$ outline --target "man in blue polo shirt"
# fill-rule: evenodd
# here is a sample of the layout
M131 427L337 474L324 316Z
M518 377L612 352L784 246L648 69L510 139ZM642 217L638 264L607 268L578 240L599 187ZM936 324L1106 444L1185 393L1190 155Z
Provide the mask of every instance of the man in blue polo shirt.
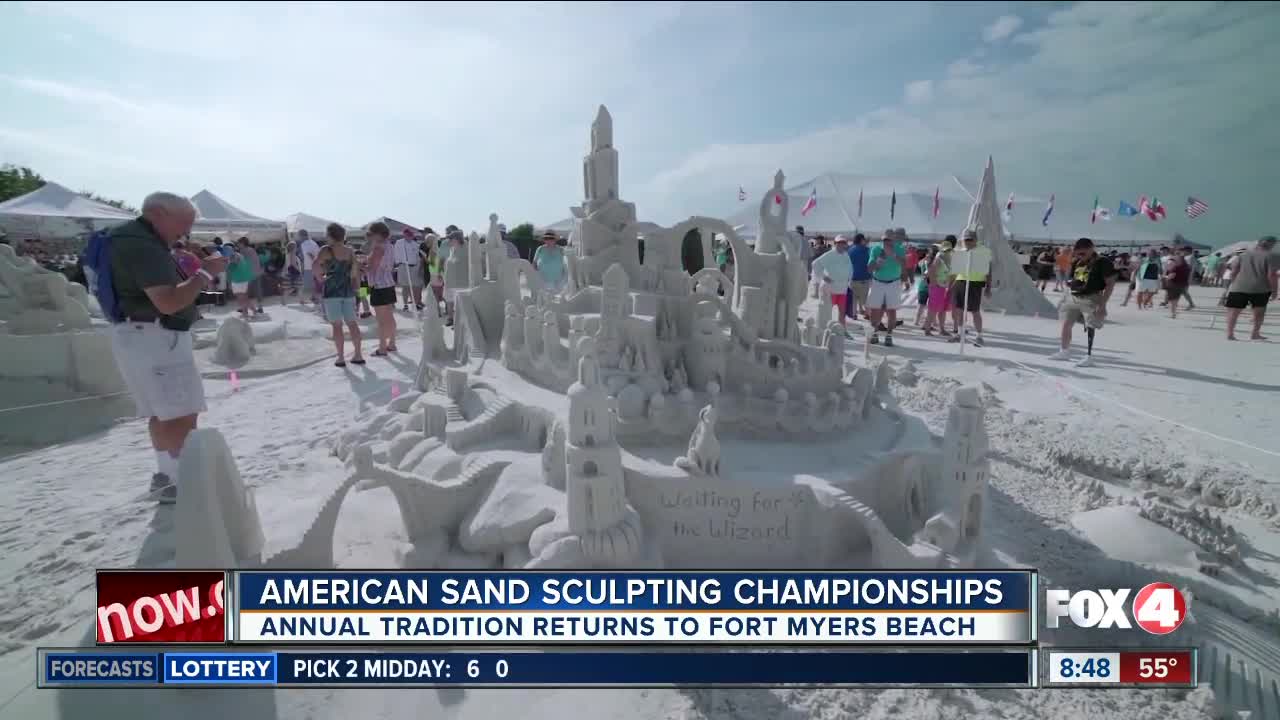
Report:
M872 279L868 266L870 252L865 235L861 233L856 233L853 240L853 245L849 248L848 253L852 266L852 277L846 303L846 310L849 317L856 319L859 311L866 313L866 304Z
M893 347L893 330L897 324L897 309L900 303L902 278L905 261L905 229L900 240L895 230L887 228L882 237L881 243L870 249L868 265L872 280L866 303L866 310L870 326L870 344L880 344L879 329L882 317L887 315L884 325L886 329L885 347Z

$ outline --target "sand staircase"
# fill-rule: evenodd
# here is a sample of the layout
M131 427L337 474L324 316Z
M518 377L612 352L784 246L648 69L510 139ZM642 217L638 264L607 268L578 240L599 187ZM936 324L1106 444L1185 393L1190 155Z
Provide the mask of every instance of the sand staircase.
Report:
M446 445L456 452L485 439L498 436L512 429L512 425L518 420L518 407L512 400L498 395L490 402L482 413L471 421L460 421L461 428L453 425L454 421L451 415L446 433ZM451 406L451 410L457 406Z
M815 486L815 491L829 498L832 502L832 506L840 517L851 519L866 531L871 541L873 550L879 566L904 568L921 567L936 567L938 564L917 556L891 532L875 510L838 487L831 485Z

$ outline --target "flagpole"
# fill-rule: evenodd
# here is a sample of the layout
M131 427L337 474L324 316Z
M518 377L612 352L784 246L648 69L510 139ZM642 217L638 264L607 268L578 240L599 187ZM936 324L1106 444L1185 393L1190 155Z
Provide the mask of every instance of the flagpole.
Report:
M828 173L826 176L835 191L836 199L842 213L846 217L846 221L857 231L857 225L849 214L845 205L839 188L832 175Z

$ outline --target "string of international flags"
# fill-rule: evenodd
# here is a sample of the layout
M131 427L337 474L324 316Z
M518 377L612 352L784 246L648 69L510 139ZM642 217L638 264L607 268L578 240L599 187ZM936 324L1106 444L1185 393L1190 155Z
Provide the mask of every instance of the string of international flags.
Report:
M1155 195L1150 200L1144 195L1139 198L1137 207L1124 200L1119 201L1116 213L1122 217L1146 216L1152 221L1167 219L1167 209ZM1206 213L1210 207L1207 203L1193 196L1188 196L1184 210L1188 219L1195 219ZM1100 205L1100 196L1096 196L1089 222L1108 221L1112 219L1112 214L1109 209ZM817 207L818 199L815 185L801 208L801 215L805 216ZM1055 204L1056 194L1051 194L1042 217L1042 226L1048 226ZM932 218L937 219L941 208L940 185L935 190L932 209ZM1007 200L1004 213L1006 220L1011 220L1015 205L1015 195L1011 193ZM897 200L895 187L891 194L890 205L890 220L895 220ZM858 193L857 218L861 221L863 214L863 190ZM738 196L739 202L746 202L747 194L743 187L739 185ZM782 197L779 195L774 198L777 204L782 204Z

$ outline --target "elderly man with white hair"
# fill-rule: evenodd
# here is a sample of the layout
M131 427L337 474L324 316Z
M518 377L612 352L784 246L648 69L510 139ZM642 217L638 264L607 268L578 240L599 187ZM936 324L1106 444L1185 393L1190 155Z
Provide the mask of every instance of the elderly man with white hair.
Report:
M149 417L149 429L158 469L152 478L151 491L160 503L176 502L178 457L189 433L196 427L198 414L207 409L201 377L194 360L190 327L199 319L195 303L201 292L212 284L213 278L226 269L227 259L217 256L202 259L200 268L190 277L184 277L170 250L172 245L190 232L197 212L189 200L173 193L157 192L144 199L141 217L115 228L110 235L109 266L119 321L112 327L113 353L141 417Z

